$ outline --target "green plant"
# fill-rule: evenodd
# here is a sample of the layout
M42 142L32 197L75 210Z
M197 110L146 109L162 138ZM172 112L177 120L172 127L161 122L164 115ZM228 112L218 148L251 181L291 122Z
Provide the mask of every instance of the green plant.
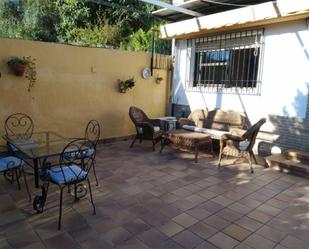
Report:
M135 86L135 82L136 82L134 79L134 77L130 77L130 78L124 81L120 80L119 81L119 89L121 93L124 93L129 89L133 88Z
M30 92L36 81L37 71L36 73L36 68L35 59L31 58L31 56L26 56L28 57L23 56L22 58L17 57L13 57L8 61L8 65L11 69L16 75L21 76L25 73L25 78L29 81L28 90Z

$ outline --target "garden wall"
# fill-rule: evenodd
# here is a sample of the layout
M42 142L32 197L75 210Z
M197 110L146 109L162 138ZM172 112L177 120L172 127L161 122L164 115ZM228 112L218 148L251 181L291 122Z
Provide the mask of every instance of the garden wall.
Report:
M110 49L81 47L57 44L9 39L0 39L0 136L4 133L3 125L6 117L12 113L21 112L29 114L34 121L35 131L50 130L55 131L65 136L70 137L82 136L87 122L92 119L98 120L102 128L102 138L109 138L126 136L134 133L134 128L128 116L129 106L134 105L140 107L151 117L158 117L166 114L169 91L170 72L166 70L160 70L154 71L154 76L148 79L143 79L141 75L142 70L150 65L150 54L142 52L130 52ZM7 60L13 56L30 56L36 59L37 80L31 92L27 92L28 82L24 77L18 77L12 74L7 66ZM119 93L118 88L118 79L127 79L132 76L136 79L136 86L127 93ZM159 76L163 78L160 84L155 83L155 77ZM5 143L2 139L1 144Z

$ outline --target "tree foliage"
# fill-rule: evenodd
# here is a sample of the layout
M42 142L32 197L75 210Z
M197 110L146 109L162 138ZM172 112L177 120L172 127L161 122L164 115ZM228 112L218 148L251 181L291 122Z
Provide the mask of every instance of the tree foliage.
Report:
M160 23L148 14L154 9L154 5L149 5L137 0L114 0L110 2L110 6L100 5L98 0L0 0L0 36L5 37L53 42L57 42L87 46L96 46L121 47L125 49L136 50L148 50L151 44L151 27Z

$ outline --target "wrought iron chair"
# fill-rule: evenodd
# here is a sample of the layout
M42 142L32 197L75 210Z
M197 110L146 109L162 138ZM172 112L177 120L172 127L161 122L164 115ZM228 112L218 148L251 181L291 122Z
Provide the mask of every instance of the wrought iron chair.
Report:
M21 174L23 175L24 180L29 199L30 202L31 200L31 195L28 186L24 169L25 162L22 160L14 156L8 156L0 158L0 172L1 174L2 172L6 179L13 183L15 176L16 182L17 180L18 189L20 190L21 188L19 179Z
M136 135L133 140L130 146L132 148L134 144L137 139L139 139L140 143L141 143L143 139L147 140L151 140L153 145L153 151L155 151L155 146L157 142L161 141L162 135L163 135L163 131L161 130L164 130L163 123L158 119L149 119L147 115L140 109L138 107L132 106L131 106L129 110L129 115L136 128Z
M63 150L60 156L59 165L53 166L45 164L45 174L42 175L42 179L45 179L44 183L42 187L42 196L36 196L35 200L33 204L35 209L40 213L43 212L43 208L47 197L49 185L50 182L57 185L60 190L60 205L58 223L58 231L61 227L62 207L63 191L66 186L74 185L74 192L75 200L79 199L77 195L78 193L78 189L81 188L87 192L87 190L84 186L82 182L87 181L88 185L91 203L93 207L93 214L96 214L96 211L93 199L90 181L88 177L90 171L93 166L93 162L95 158L96 153L95 146L90 140L84 139L76 139L68 144ZM87 154L90 149L94 153Z
M90 156L96 151L96 147L99 141L100 137L100 133L101 131L99 122L96 120L90 120L86 126L84 138L89 140L94 144L95 150L88 149L86 152L85 150L86 156ZM96 181L96 186L98 186L98 181L95 168L95 159L93 162L93 170ZM72 155L73 157L78 156L80 155L73 153ZM74 138L77 139L84 139L82 138Z
M96 147L98 143L99 142L101 129L98 121L96 120L90 120L87 125L86 127L85 134L85 139L87 139L91 141L94 145L94 150L88 150L87 152L89 156L95 152L96 151ZM98 186L98 181L95 168L95 160L93 160L93 170L96 181L96 186Z
M32 119L27 114L21 113L16 113L11 115L5 120L5 124L4 127L6 136L14 136L14 137L22 140L26 140L30 139L33 133L34 127L34 125Z
M262 125L266 122L266 118L262 118L255 124L251 127L241 136L237 136L230 134L225 134L221 137L220 142L220 152L219 156L218 167L220 167L221 161L223 155L241 157L243 157L247 159L249 163L251 172L252 174L254 171L252 166L252 162L251 158L252 156L257 165L257 161L255 156L252 150L258 133Z

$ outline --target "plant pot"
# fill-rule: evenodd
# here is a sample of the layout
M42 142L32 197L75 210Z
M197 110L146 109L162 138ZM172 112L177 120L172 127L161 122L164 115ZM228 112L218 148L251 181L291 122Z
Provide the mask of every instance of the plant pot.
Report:
M14 64L16 65L12 65L11 68L12 72L17 76L23 76L27 65L23 64Z

